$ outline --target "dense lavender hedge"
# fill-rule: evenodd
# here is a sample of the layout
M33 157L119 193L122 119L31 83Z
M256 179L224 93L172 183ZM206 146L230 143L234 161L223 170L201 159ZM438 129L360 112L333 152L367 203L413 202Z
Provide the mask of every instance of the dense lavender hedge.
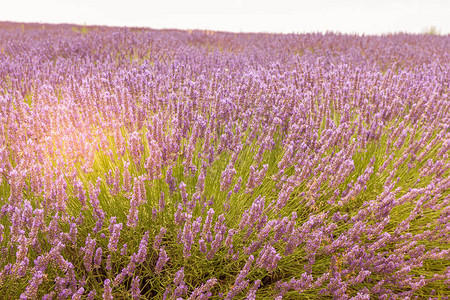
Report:
M443 299L450 294L450 98L450 36L396 34L383 36L358 36L334 34L280 35L87 27L0 23L0 294L8 298L38 299L282 299Z

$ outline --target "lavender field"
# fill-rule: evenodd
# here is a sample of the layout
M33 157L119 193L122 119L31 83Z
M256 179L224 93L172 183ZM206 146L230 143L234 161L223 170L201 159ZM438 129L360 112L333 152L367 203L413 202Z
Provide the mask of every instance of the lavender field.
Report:
M361 36L332 33L289 35L138 29L7 23L0 24L0 299L413 299L449 299L450 291L450 36L399 34L379 36Z

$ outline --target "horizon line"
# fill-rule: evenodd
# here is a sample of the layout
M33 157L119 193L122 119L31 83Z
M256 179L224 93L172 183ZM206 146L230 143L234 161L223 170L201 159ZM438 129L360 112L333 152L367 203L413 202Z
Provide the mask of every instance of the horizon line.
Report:
M379 36L377 37L396 35L435 35L444 37L450 35L450 33L441 33L441 30L437 26L431 25L425 28L420 33L416 32L406 31L399 30L399 31L376 33L352 32L343 32L336 30L328 29L324 31L323 30L311 31L302 31L304 32L296 31L289 32L283 31L236 31L215 29L203 28L180 28L140 26L132 25L90 24L86 22L81 23L61 22L33 21L0 20L0 24L11 23L9 24L26 25L37 25L62 26L92 27L99 27L109 28L128 29L153 30L170 31L183 31L187 32L192 31L199 31L223 33L238 34L258 34L281 35L291 35L314 34L325 34L348 35L365 37L372 36Z

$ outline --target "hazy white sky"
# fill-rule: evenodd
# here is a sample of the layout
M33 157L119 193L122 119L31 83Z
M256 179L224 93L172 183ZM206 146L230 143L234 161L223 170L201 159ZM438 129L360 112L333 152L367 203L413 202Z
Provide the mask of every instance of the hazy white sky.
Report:
M292 33L336 31L346 33L375 34L399 32L410 32L419 33L433 25L443 34L450 34L450 0L283 0L163 0L159 1L147 0L129 0L125 1L111 0L0 0L0 21L38 22L55 23L70 23L92 25L134 26L157 28L204 29L243 32L279 32Z

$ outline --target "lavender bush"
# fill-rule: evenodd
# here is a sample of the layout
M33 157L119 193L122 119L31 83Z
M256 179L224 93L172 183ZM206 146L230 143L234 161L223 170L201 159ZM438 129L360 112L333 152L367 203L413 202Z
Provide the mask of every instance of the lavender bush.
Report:
M90 27L55 25L0 23L0 294L12 299L415 299L445 299L450 293L450 98L450 36L400 34L381 36L359 36L331 34L280 35Z

